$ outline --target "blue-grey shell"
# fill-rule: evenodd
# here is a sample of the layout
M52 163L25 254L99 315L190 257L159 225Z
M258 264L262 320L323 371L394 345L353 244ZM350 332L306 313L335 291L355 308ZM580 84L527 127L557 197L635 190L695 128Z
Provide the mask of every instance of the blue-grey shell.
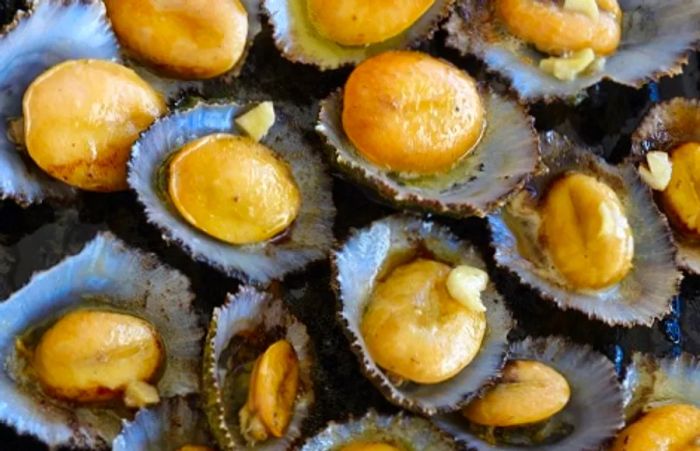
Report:
M555 444L536 446L541 451L598 450L608 440L613 437L624 424L622 387L618 381L614 366L611 361L588 346L575 345L558 336L546 338L529 338L511 345L509 359L535 360L553 368L566 379L571 390L570 400L564 409L553 417L550 421L573 425L573 432ZM468 448L479 451L520 451L523 447L496 445L490 444L468 432L467 421L460 412L434 418L438 426L452 435L459 441L465 443Z
M283 451L287 449L302 436L302 429L315 401L313 373L314 361L311 340L304 325L289 312L282 301L250 286L242 286L237 294L227 296L227 301L223 306L214 309L206 340L202 380L204 385L203 389L206 400L206 412L210 427L221 449L228 451L238 450ZM252 446L246 442L239 429L237 411L231 411L234 407L227 397L229 380L226 368L238 366L222 358L232 339L236 336L251 332L263 337L270 343L283 338L294 348L299 364L299 386L293 409L291 420L283 437L277 438L272 437L266 441ZM248 362L237 362L242 365Z
M166 451L175 450L187 445L212 446L212 440L209 434L205 416L198 403L198 398L194 396L184 397L178 396L162 400L157 406L140 410L132 421L125 421L121 431L112 443L112 451Z
M285 58L295 62L316 65L320 70L336 69L343 66L357 64L370 57L386 51L412 47L429 38L438 27L439 22L446 17L455 0L436 0L433 4L418 20L402 33L383 42L362 46L343 46L320 35L309 18L306 0L262 0L262 5L272 26L275 43Z
M0 374L0 421L13 427L20 433L31 434L50 446L66 445L102 448L119 433L121 418L113 409L63 403L44 394L26 371L27 361L15 350L15 339L35 327L59 316L67 311L80 308L87 302L96 302L108 308L141 317L152 323L160 335L166 351L166 364L157 385L161 398L199 392L199 373L201 354L201 342L204 332L192 307L194 296L191 292L189 280L179 272L161 264L155 256L131 249L109 233L101 233L78 254L69 257L50 269L34 276L29 283L0 304L0 358L3 370Z
M668 223L656 206L649 189L640 179L635 168L628 164L614 168L592 152L553 132L541 136L543 162L548 169L547 173L534 178L526 185L528 192L535 195L534 204L546 194L549 184L558 177L570 171L580 172L602 180L615 191L622 205L634 237L634 253L631 271L618 283L605 289L594 291L579 291L569 287L567 282L545 258L527 258L521 253L522 247L538 249L543 254L536 230L537 223L519 213L511 201L499 212L488 217L495 260L498 265L514 273L522 283L534 288L543 298L553 301L562 309L576 309L589 316L613 325L650 325L657 319L670 312L672 299L678 292L682 275L675 262L676 250ZM529 230L524 224L529 224L533 230Z
M484 61L488 69L505 77L523 101L533 102L540 99L549 100L572 97L603 79L610 79L618 83L638 88L647 82L657 80L663 76L679 74L689 55L697 47L700 40L700 2L690 0L618 0L623 13L622 37L618 50L608 57L603 70L590 76L582 76L572 81L561 81L539 69L539 62L544 56L525 44L514 45L512 37L499 37L497 20L490 9L490 0L460 0L452 16L444 26L448 34L447 44L465 54L472 54Z
M407 178L380 167L363 157L344 132L342 121L342 91L336 92L321 103L321 109L316 129L326 142L331 154L331 161L351 179L367 186L394 206L461 217L476 215L482 217L501 206L516 192L521 188L530 176L538 171L540 163L538 140L531 118L523 108L514 101L486 89L482 96L486 113L486 125L483 136L475 148L448 171L415 179Z
M343 423L331 423L314 437L308 439L301 447L301 451L324 451L340 449L344 446L357 441L374 441L402 445L401 449L440 451L449 451L458 449L455 444L449 437L439 431L426 419L405 414L390 415L382 415L370 410L364 417Z
M24 205L42 202L47 199L69 199L75 194L72 188L47 176L27 157L22 155L8 137L7 121L22 116L22 100L25 90L37 76L49 68L65 60L85 58L113 60L117 58L119 51L116 39L106 18L104 4L97 0L38 0L33 2L30 12L19 12L13 23L0 36L0 199L10 198Z
M301 269L310 262L324 258L332 245L332 225L335 215L331 192L331 181L320 158L312 152L302 132L291 124L292 118L286 114L279 104L275 104L278 120L262 143L268 146L289 165L302 197L301 207L295 222L290 226L285 239L250 245L234 245L222 242L200 231L186 222L155 183L168 157L189 141L214 133L242 134L233 120L249 108L233 104L215 104L199 103L190 109L179 111L159 120L141 136L133 148L128 174L129 185L136 191L139 200L144 206L148 220L162 230L165 238L179 244L196 260L205 262L227 274L258 282L265 282L280 278L289 272Z
M499 375L505 361L508 347L507 336L513 324L512 318L503 300L491 281L481 296L486 309L486 332L479 352L469 365L452 378L438 384L418 384L396 385L377 365L368 352L360 327L363 312L390 258L397 255L408 255L420 249L426 249L439 260L455 266L465 264L486 270L486 264L474 247L456 238L446 227L411 216L396 215L374 222L368 227L353 234L348 240L333 256L334 284L341 304L339 315L340 321L365 374L389 401L401 407L423 414L431 415L436 413L455 410L479 394L484 387Z

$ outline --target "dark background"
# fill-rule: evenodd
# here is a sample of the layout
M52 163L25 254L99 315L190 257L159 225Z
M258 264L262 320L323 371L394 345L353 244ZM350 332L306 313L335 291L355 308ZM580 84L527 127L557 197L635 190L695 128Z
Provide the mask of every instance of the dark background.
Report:
M213 307L220 304L227 292L235 291L238 283L201 264L195 263L177 247L165 244L154 227L146 223L142 210L131 193L101 195L85 193L70 207L43 205L23 209L8 201L0 203L0 299L4 299L28 281L33 272L50 267L67 254L76 253L99 230L110 230L131 245L154 252L164 261L185 273L191 280L197 295L197 306L207 318ZM559 311L521 286L510 276L492 268L491 272L519 323L512 337L564 335L579 343L588 343L611 358L620 368L634 351L651 352L659 356L674 355L683 352L700 353L700 329L694 325L700 321L700 278L686 275L680 296L674 303L674 313L651 328L612 328L576 313ZM312 434L330 420L345 419L349 414L362 415L369 407L388 412L395 411L360 373L357 363L335 321L335 301L329 287L329 262L324 261L285 279L282 289L291 308L308 327L315 344L319 365L317 403L307 433ZM698 57L694 54L683 74L636 90L604 82L590 89L588 97L575 106L560 103L533 106L531 110L539 130L555 129L576 134L588 144L601 147L601 153L612 162L619 162L629 151L630 135L652 103L677 96L697 97L700 84ZM289 63L277 54L267 27L258 37L241 76L232 86L209 85L208 91L217 95L290 101L302 107L315 108L317 101L342 84L349 70L322 73L311 67ZM360 227L391 212L390 208L373 201L373 196L335 177L334 196L338 211L335 229L337 240L342 241L352 227ZM447 221L457 233L479 245L489 260L488 237L482 220ZM447 58L482 79L487 79L477 61L463 58L442 46L443 36L438 32L435 42L423 49ZM7 427L0 426L0 450L42 450L47 449L33 439L19 436ZM25 6L18 0L0 0L0 24L11 22L16 9ZM313 132L312 124L308 124L308 135L321 147Z

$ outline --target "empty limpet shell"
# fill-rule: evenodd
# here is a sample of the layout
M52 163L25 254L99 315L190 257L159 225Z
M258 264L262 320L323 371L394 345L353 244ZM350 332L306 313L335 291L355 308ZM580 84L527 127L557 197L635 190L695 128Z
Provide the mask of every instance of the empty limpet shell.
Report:
M471 425L461 411L437 416L433 420L441 429L450 434L467 448L482 451L494 450L513 451L530 447L547 451L590 450L600 449L624 425L623 402L623 393L612 362L587 346L575 345L560 337L528 338L510 345L509 361L533 361L546 365L563 377L570 388L570 396L565 406L549 419L535 424L516 427L499 427ZM504 401L501 405L503 409L513 408L521 413L538 409L532 405L541 402L539 398L518 397L514 396L509 403ZM538 390L548 389L534 385L535 397ZM508 413L499 412L504 419ZM514 391L520 389L516 381ZM551 386L549 390L556 391L557 387ZM524 404L515 405L518 401Z
M619 434L611 449L618 450L622 441L629 442L629 450L654 449L665 449L656 440L662 440L666 447L698 446L696 440L700 432L697 422L689 421L694 417L700 417L700 386L697 381L700 376L700 363L696 357L686 353L674 358L658 359L650 355L635 353L632 357L632 362L626 369L623 385L625 397L625 413L628 427Z
M553 132L541 136L543 162L549 172L531 180L522 192L499 212L488 217L495 263L515 274L522 283L533 288L544 298L554 302L562 309L574 309L609 324L630 326L637 324L649 325L669 312L672 298L677 294L682 276L675 263L676 251L667 221L656 207L650 192L631 165L612 167L590 151ZM563 181L571 181L572 176L582 181L580 192L560 206L566 214L556 215L557 203L548 199L552 188ZM586 212L584 221L572 221L577 212ZM569 186L560 193L565 201L573 188ZM593 186L600 196L595 196L586 188L587 184ZM580 235L572 234L572 228L580 231ZM549 221L547 211L555 212Z
M313 359L311 344L305 326L288 312L282 301L249 286L243 286L236 295L229 295L224 306L214 309L205 344L203 371L205 410L213 434L220 448L224 450L244 449L269 450L288 449L301 435L301 428L310 413L315 399L312 375ZM295 390L291 390L289 377L296 376ZM287 365L292 354L296 358L291 367ZM288 422L280 423L281 417L288 415Z
M335 215L331 192L331 181L320 158L312 152L310 143L291 115L299 111L280 103L275 104L276 122L260 143L253 141L236 122L256 105L242 106L232 103L210 103L196 102L193 106L173 113L156 122L134 145L129 166L128 182L145 208L148 220L162 230L165 238L180 245L196 260L205 262L227 274L258 282L267 282L304 267L310 262L324 258L332 243L332 225ZM228 186L236 186L236 192L224 188Z
M389 50L414 47L422 41L431 38L440 21L447 16L454 0L423 0L407 2L392 0L341 0L263 0L262 5L272 25L275 43L285 58L295 62L312 64L323 70L334 69L347 65L355 65L370 57Z
M48 199L69 200L76 194L72 188L50 177L24 157L8 137L9 123L22 115L22 99L27 88L38 75L57 64L67 60L84 58L110 60L116 59L119 51L116 39L106 18L104 4L96 0L45 0L31 3L29 11L18 12L13 22L0 33L0 100L0 198L10 198L23 205L38 203Z
M105 405L79 402L66 402L52 395L40 386L34 366L39 358L47 365L43 373L64 365L75 373L56 374L61 387L87 387L75 385L83 370L111 371L113 376L140 366L141 362L120 358L118 353L104 367L99 364L91 367L96 358L84 355L91 350L99 351L99 344L90 340L101 337L99 328L91 327L78 331L87 339L80 342L74 356L67 347L73 339L63 334L47 338L47 327L56 326L70 314L95 319L84 312L106 312L114 319L129 318L137 324L142 320L157 332L163 356L156 373L148 379L161 398L197 393L199 389L199 370L201 363L201 342L204 332L192 307L193 297L187 277L159 262L155 256L131 249L109 233L99 235L78 254L67 258L49 270L39 273L25 286L0 305L0 311L4 326L0 332L0 358L4 364L0 376L0 394L5 402L0 408L0 420L23 433L30 434L52 447L63 445L101 449L107 447L118 433L122 419L129 419L134 413L119 403ZM43 358L35 347L43 336L48 340L59 339L59 349L66 358L55 363L56 353ZM102 332L114 329L105 323ZM65 331L71 328L65 323L61 328ZM71 358L86 356L88 361ZM111 351L119 351L111 342ZM124 387L114 387L119 393Z
M391 271L407 263L415 262L420 258L430 259L453 267L463 265L484 269L486 265L473 247L460 241L443 226L414 217L397 215L375 222L366 228L355 232L333 256L334 286L340 305L339 317L345 333L365 375L392 403L413 411L428 414L456 409L478 395L483 386L497 376L504 363L507 346L507 335L513 322L500 296L491 281L481 293L481 300L487 311L479 313L486 321L481 340L476 336L472 338L479 350L473 355L469 355L466 364L455 374L437 383L416 383L406 380L400 381L381 367L374 359L362 330L363 314L375 290Z
M581 26L547 27L542 24L542 14L528 15L534 11L530 4L542 9L550 8L550 2L526 0L485 1L481 0L460 0L444 27L448 34L447 45L465 54L474 55L483 61L489 70L504 76L523 101L532 102L574 98L587 88L606 78L626 86L639 87L648 82L657 80L663 76L679 74L691 53L700 41L700 30L696 25L700 15L700 5L682 0L654 0L642 2L635 0L618 0L622 18L620 42L614 53L605 56L605 64L595 64L572 80L561 80L540 69L540 61L548 57L506 30L501 20L497 16L496 5L517 3L524 8L514 10L520 13L515 23L532 24L528 29L543 35L543 39L558 39L553 42L546 42L544 48L548 50L561 46L560 38L571 37L581 40L588 37ZM600 17L605 17L604 11L614 9L614 2L597 0ZM573 11L570 16L581 23L592 21L585 13ZM602 36L599 31L591 35L596 40ZM603 54L611 49L610 45L601 49ZM614 34L614 30L607 30L603 36ZM561 8L562 2L557 2L556 8Z
M632 137L632 151L628 161L641 168L646 166L646 158L651 152L668 153L671 166L671 179L668 186L663 192L655 191L655 196L660 209L669 217L678 249L678 263L686 270L692 273L700 273L700 234L693 220L697 206L694 181L697 176L697 164L699 152L697 146L700 141L700 103L694 99L677 98L656 105L649 111Z
M161 451L165 450L180 451L214 451L213 441L208 431L208 426L205 415L201 409L199 397L193 396L177 396L163 400L158 406L138 411L133 420L125 422L120 433L112 442L112 451Z
M539 169L539 152L537 138L531 119L517 103L480 86L466 73L447 62L419 52L393 51L374 56L360 64L349 77L344 88L322 101L317 130L328 145L331 161L351 179L370 188L391 205L457 216L484 216L501 205Z
M331 422L323 430L313 437L309 438L301 447L300 451L325 451L329 450L350 451L394 451L430 449L432 451L447 451L457 449L455 443L427 420L423 418L400 414L391 416L378 414L374 411L370 411L361 418L350 420L344 423Z
M197 80L222 76L229 77L238 75L255 37L261 30L259 0L200 0L184 2L174 0L160 1L105 0L107 13L120 43L124 47L127 58L135 65L144 64L138 70L155 85L170 91L197 85L168 80L168 77L183 80Z

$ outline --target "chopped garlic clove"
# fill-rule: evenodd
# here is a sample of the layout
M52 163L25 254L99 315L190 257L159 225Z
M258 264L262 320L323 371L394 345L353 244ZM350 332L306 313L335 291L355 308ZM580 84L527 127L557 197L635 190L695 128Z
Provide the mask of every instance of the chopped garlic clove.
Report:
M268 101L261 103L236 119L236 125L240 127L246 134L256 141L260 141L268 132L275 122L275 115L273 103L274 102Z
M600 12L596 0L565 0L564 6L564 10L568 11L579 12L584 14L596 22L599 18Z
M154 386L142 381L132 381L127 386L124 393L124 402L127 407L134 408L141 408L145 406L155 404L160 401L159 395L157 390Z
M464 265L460 265L451 270L446 281L447 289L451 297L472 311L481 312L485 312L486 308L481 301L481 292L485 290L489 281L488 274L484 271L478 268Z
M595 54L592 49L588 48L571 54L572 55L561 57L551 57L541 60L539 65L540 69L563 81L570 81L575 79L577 75L585 71L596 59Z
M646 159L648 167L640 166L639 171L640 175L644 182L648 184L654 190L662 191L666 189L671 180L672 174L672 164L667 153L659 151L647 152Z

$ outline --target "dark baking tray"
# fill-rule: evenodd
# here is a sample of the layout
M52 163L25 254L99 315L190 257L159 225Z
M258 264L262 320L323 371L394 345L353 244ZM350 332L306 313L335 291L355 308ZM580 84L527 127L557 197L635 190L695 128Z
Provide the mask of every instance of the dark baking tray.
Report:
M41 205L23 209L8 201L0 203L0 299L4 299L28 281L33 272L50 267L66 255L75 253L99 230L110 230L131 245L154 252L165 262L180 270L190 278L197 295L198 308L206 315L223 300L227 292L236 290L238 283L203 265L194 262L177 247L164 244L157 229L148 224L132 193L109 195L83 194L75 205L66 208ZM491 267L491 273L519 321L512 337L562 335L580 343L587 343L605 354L621 368L633 351L650 352L660 356L675 355L682 351L700 354L700 278L688 275L683 282L681 295L674 303L673 313L650 328L630 328L609 327L573 312L561 312L522 287L510 276ZM306 433L311 435L330 420L341 420L351 415L361 415L370 407L386 412L395 411L360 373L357 362L335 320L335 299L329 288L329 265L325 261L313 265L304 272L289 277L275 289L282 293L292 309L307 326L314 342L319 364L317 403ZM619 162L629 151L630 135L652 103L678 96L697 97L700 93L700 68L698 56L694 54L683 74L636 90L605 82L590 89L588 97L576 106L559 103L531 107L539 130L553 129L580 137L586 144L600 147L600 153L612 162ZM207 88L215 95L230 95L291 101L304 106L312 106L342 83L349 71L344 70L322 73L311 67L289 63L278 55L267 27L256 41L243 73L230 89L213 84ZM341 242L352 228L361 227L394 210L375 201L371 195L336 177L333 192L338 212L335 228L336 238ZM446 221L460 235L475 242L489 259L488 236L482 220L471 219L460 221ZM0 451L45 450L44 446L31 438L19 436L11 429L0 425ZM446 58L476 74L483 76L483 68L474 60L462 58L442 45L443 37L439 32L434 43L423 49ZM0 0L0 23L8 23L23 2L15 0ZM320 145L313 132L313 124L306 124L310 136Z

